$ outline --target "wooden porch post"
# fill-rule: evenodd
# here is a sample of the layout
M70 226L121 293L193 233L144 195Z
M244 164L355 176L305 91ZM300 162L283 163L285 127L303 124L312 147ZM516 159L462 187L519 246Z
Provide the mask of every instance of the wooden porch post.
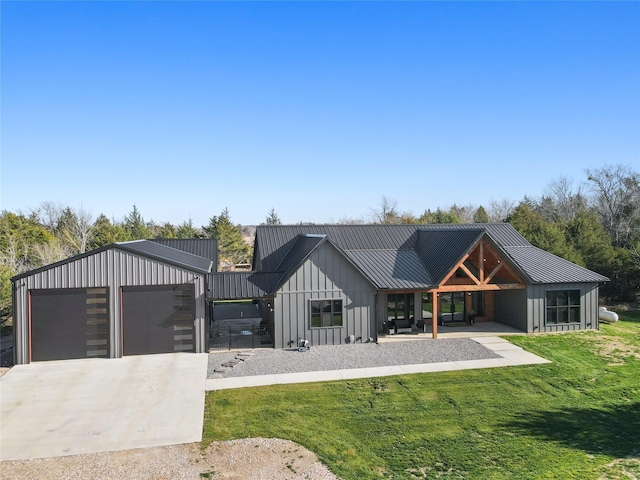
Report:
M432 294L432 338L437 340L437 336L438 314L439 308L438 299L439 299L437 291L433 291Z

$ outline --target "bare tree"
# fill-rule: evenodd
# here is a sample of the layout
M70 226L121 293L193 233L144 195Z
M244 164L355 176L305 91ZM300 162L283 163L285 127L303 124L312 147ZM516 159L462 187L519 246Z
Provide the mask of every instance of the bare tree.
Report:
M340 217L335 224L342 225L362 225L367 223L365 219L361 218ZM329 222L332 223L334 222Z
M63 216L67 220L60 227L57 232L61 242L67 246L71 254L78 254L86 252L88 243L94 229L94 220L92 215L87 211L81 208L75 211L68 208L63 211L71 214Z
M372 209L372 213L375 223L390 224L399 223L400 217L397 207L397 201L389 198L385 196L382 196L380 204L377 209Z
M593 206L600 216L606 231L611 237L614 245L625 247L640 226L640 173L633 170L628 166L617 165L615 166L608 166L598 169L587 169L586 173L589 181L590 189L594 196L593 201Z
M49 201L46 201L41 203L39 207L31 212L38 218L41 225L43 225L47 230L52 231L56 228L64 210L64 208L61 204Z
M69 257L71 252L60 242L56 239L45 243L38 244L33 247L33 252L37 262L40 265L48 265L59 261Z
M491 200L489 207L488 215L491 222L504 222L511 215L517 205L514 201L506 199L498 200Z
M449 212L455 215L459 219L461 223L465 224L474 223L474 214L476 210L475 206L471 204L458 206L459 205L455 204L449 208Z
M4 251L0 251L0 264L1 264L9 268L15 274L21 273L29 269L28 254L28 248L27 244L20 244L16 239L14 234L8 233L6 239L6 247Z
M541 206L547 206L550 211L545 215L545 211L540 213L549 221L561 220L566 221L574 220L578 213L586 207L586 200L583 194L580 186L574 189L573 184L573 180L563 175L549 183L546 189L546 195L541 202Z

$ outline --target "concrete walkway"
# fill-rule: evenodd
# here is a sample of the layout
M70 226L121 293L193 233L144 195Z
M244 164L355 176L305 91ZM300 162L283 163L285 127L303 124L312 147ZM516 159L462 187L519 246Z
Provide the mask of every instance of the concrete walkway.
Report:
M15 366L0 379L0 460L31 459L196 442L202 439L205 381L208 354L176 353L168 354L134 356L117 359L88 359L42 362Z
M471 369L550 363L549 361L526 351L502 338L490 336L471 338L478 343L500 355L501 358L406 365L397 365L381 367L321 371L267 375L206 379L206 390L211 391L236 388L252 387L269 385L341 380L409 374Z

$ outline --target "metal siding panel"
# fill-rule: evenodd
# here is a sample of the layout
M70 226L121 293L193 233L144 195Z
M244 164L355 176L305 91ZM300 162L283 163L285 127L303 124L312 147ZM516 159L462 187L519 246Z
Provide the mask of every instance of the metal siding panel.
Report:
M290 339L295 341L300 337L310 339L313 345L334 344L342 344L349 334L365 337L372 336L367 328L371 323L368 317L363 323L362 316L369 312L375 301L375 290L361 274L329 244L324 244L309 257L289 279L281 286L281 294L290 297L288 305L283 305L283 315L288 314L297 320L293 331L294 320L291 321L291 337L283 337L285 345ZM310 299L322 299L325 298L342 298L345 311L343 328L310 329L308 307ZM287 324L283 319L283 329Z

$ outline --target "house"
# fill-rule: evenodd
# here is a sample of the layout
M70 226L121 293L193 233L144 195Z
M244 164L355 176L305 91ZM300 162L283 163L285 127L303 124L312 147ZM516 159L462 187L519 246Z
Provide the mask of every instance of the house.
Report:
M19 364L35 361L95 357L115 358L129 355L172 352L176 351L197 352L208 352L208 310L206 301L209 276L217 264L217 240L194 240L139 241L116 243L16 276L12 279L14 314L14 361Z
M377 340L380 334L430 330L435 339L439 324L495 321L528 333L598 329L598 288L607 278L532 246L508 223L459 225L327 225L257 226L252 271L216 273L217 247L215 240L166 240L117 243L13 277L15 363L69 358L102 357L116 358L127 355L181 351L208 352L211 305L220 300L253 299L276 348L283 348L305 338L312 345L330 345Z
M438 325L453 322L470 322L495 321L526 332L549 332L598 328L598 287L608 278L534 247L508 223L459 225L325 225L259 226L256 232L253 263L254 272L238 274L212 274L213 299L258 298L262 317L268 322L276 348L282 348L300 338L309 340L312 345L340 344L355 341L377 340L380 333L395 333L398 329L417 330L429 325L435 339Z

